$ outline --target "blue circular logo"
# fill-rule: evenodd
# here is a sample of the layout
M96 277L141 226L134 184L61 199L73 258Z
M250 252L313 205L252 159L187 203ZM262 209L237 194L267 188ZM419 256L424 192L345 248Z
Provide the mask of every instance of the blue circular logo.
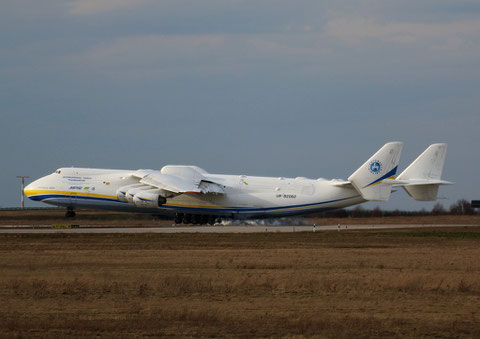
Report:
M369 165L369 169L371 173L376 174L380 173L382 169L382 165L380 161L376 160L373 160Z

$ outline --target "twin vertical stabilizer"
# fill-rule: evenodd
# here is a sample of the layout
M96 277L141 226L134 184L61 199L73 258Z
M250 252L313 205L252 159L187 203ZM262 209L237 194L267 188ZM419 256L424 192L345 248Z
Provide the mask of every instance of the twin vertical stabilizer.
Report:
M433 201L437 199L439 185L453 184L450 182L441 180L441 176L445 159L447 145L442 143L438 144L432 144L395 179L403 142L391 142L386 144L378 151L348 178L349 181L365 200L370 200L383 201L388 200L394 186L402 186L410 196L416 200L423 201Z
M450 182L441 180L441 176L446 155L447 144L439 143L441 144L432 144L398 176L398 180L402 182L402 185L405 190L413 199L421 201L435 201L437 198L439 185L444 185L453 184Z
M403 142L391 142L386 144L372 156L358 169L348 178L349 181L362 196L365 200L373 200L384 201L389 199L392 189L392 182L395 177L400 156L403 145Z

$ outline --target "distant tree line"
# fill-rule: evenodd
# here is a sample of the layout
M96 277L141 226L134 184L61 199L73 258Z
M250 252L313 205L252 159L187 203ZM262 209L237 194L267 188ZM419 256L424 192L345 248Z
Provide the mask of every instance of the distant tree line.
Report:
M443 215L476 215L480 213L471 207L471 203L465 199L461 199L451 205L448 209L440 203L435 204L430 211L423 209L416 211L403 211L398 209L391 211L384 211L378 206L373 209L366 209L360 205L359 205L352 209L342 209L325 212L315 215L319 217L346 218L351 217L357 218L362 217L378 217L401 216L428 216L432 215L436 216Z

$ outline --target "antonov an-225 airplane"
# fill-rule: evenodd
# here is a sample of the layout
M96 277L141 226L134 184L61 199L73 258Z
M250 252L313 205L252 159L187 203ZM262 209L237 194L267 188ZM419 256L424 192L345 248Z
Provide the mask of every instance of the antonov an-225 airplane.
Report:
M345 181L320 179L263 177L232 175L211 174L196 166L183 166L171 165L165 166L160 170L121 170L78 168L62 168L29 184L24 191L30 199L68 208L66 217L75 217L74 209L98 209L170 215L175 218L175 223L213 223L220 219L235 219L281 217L299 215L347 207L368 201L383 201L388 200L394 186L402 186L411 197L417 200L428 201L436 200L439 185L452 184L440 179L446 154L446 144L432 144L409 166L396 178L396 173L403 142L389 142L374 154Z

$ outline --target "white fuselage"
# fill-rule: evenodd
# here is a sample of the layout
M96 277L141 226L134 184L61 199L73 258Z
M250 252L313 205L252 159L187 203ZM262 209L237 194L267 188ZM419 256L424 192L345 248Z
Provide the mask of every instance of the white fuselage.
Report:
M207 193L187 193L174 195L168 198L166 202L157 208L143 208L119 199L116 192L121 187L138 183L138 179L131 175L133 171L126 170L93 169L83 168L62 168L33 182L25 188L25 193L30 199L72 209L99 209L132 212L142 212L169 215L179 213L188 214L211 215L232 218L251 218L280 217L313 213L351 206L365 201L353 187L341 187L334 185L336 181L321 179L260 177L232 175L208 174L208 178L224 187L225 194Z

